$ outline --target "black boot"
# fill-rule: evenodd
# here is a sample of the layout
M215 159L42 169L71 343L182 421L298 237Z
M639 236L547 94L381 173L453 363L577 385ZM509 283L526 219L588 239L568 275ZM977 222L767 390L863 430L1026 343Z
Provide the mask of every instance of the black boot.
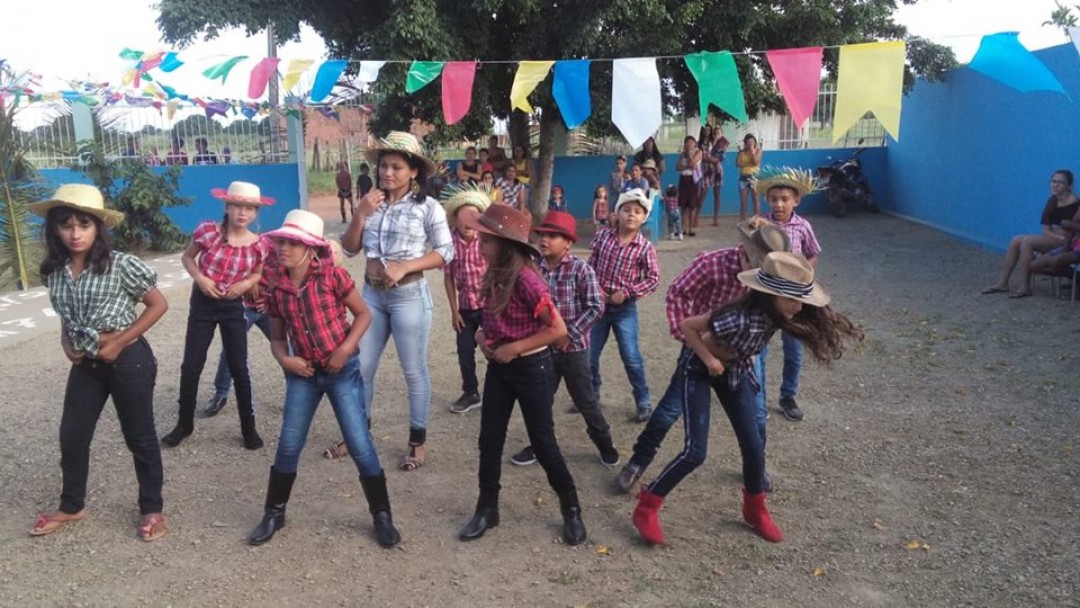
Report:
M564 494L560 495L560 503L564 521L564 527L563 534L564 540L568 545L575 546L585 542L587 536L585 527L581 515L581 510L576 492L576 490L572 489Z
M193 433L195 407L193 403L190 407L180 406L177 423L173 430L161 438L161 443L168 447L176 447L185 439Z
M252 414L245 415L241 414L240 419L243 442L245 449L252 450L256 450L264 447L264 442L257 432L255 422L255 416Z
M378 544L384 547L391 547L399 543L401 538L393 523L387 489L386 480L384 473L371 477L360 476L360 481L368 503L370 512L373 518L375 533Z
M486 496L482 494L478 501L476 510L473 516L462 529L459 535L460 540L465 541L469 541L479 539L490 528L498 527L499 519L498 502L497 497Z
M277 531L284 527L286 522L286 506L291 494L292 487L296 477L296 473L288 474L279 473L272 466L269 479L263 518L249 536L247 541L251 545L262 545L271 539Z

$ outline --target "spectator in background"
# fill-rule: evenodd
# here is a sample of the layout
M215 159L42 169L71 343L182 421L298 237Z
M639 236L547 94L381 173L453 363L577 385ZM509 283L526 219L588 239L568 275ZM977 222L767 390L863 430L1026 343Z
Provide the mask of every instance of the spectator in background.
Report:
M642 149L634 155L634 163L641 165L647 160L652 159L656 165L657 169L658 178L662 177L665 171L665 163L662 153L658 150L654 137L649 137L644 143Z
M713 192L713 226L717 226L719 213L721 205L721 189L723 181L723 164L727 149L730 141L723 135L722 128L718 125L712 128L712 138L707 148L703 146L703 152L707 170L705 188L702 194L702 207L705 199L709 187Z
M608 194L610 198L615 199L623 192L625 184L628 178L626 168L627 159L625 155L620 155L616 157L615 166L615 170L611 174L609 182Z
M465 152L465 159L459 162L456 169L457 178L463 184L475 184L480 182L482 178L482 173L481 164L477 157L477 150L475 146L469 146Z
M336 185L338 190L337 195L339 199L339 208L343 224L347 222L345 200L349 202L348 209L352 213L354 204L352 189L352 175L346 162L339 162L335 179Z
M502 193L502 201L506 204L511 206L519 210L523 210L527 209L526 202L526 186L518 181L516 167L512 164L507 164L504 170L504 177L496 182L496 185Z
M624 183L622 191L623 193L632 189L640 189L644 192L648 192L649 186L648 181L644 178L641 167L638 163L635 162L630 171L629 177Z
M520 145L516 145L513 149L513 163L517 171L518 181L527 186L529 185L532 171L532 161L529 155L529 151L527 147Z
M551 197L548 204L548 212L552 211L567 212L567 203L564 197L564 191L562 187L563 186L555 185L551 187Z
M222 164L231 164L232 160L231 149L227 146L222 148Z
M184 148L185 142L183 137L177 136L172 139L172 146L165 159L165 165L188 165L189 161L188 156Z
M762 159L762 151L755 136L751 134L746 134L742 145L739 149L736 159L736 165L739 170L739 186L740 206L739 221L745 220L748 212L748 201L752 206L752 215L760 215L760 203L756 194L756 182Z
M159 151L157 146L151 146L150 153L144 157L144 161L147 166L161 166L163 162L159 155Z
M493 173L498 174L502 173L507 165L511 164L501 147L498 144L498 135L492 135L489 137L488 154L487 159L491 166Z
M196 165L219 165L217 156L208 150L208 142L206 138L200 137L195 140L196 150L196 154L192 162Z
M370 169L368 163L361 163L359 167L359 174L357 178L356 185L357 192L359 197L365 196L374 186L372 179L369 174Z
M480 189L488 193L492 202L502 202L502 192L500 188L496 186L496 181L493 173L489 170L485 170L482 175L482 179L479 185Z
M479 161L480 165L481 175L485 172L492 172L494 175L494 170L489 160L489 154L487 148L481 148L479 151Z

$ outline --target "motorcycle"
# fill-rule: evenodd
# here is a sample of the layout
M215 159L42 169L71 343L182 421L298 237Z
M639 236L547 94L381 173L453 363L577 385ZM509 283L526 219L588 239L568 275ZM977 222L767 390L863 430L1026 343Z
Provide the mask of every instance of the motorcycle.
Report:
M819 189L828 191L828 209L836 217L845 217L850 203L864 205L869 212L876 214L879 210L875 202L873 193L868 180L862 169L859 157L866 148L858 148L849 158L833 161L829 165L817 167L817 184ZM826 158L832 161L832 156Z

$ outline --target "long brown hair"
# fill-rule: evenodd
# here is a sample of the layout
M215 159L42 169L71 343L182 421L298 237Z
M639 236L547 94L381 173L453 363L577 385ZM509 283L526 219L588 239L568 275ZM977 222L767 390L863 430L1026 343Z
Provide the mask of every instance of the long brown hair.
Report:
M519 274L526 269L539 273L528 249L519 243L491 235L482 235L482 237L493 239L497 247L497 254L489 264L481 285L481 290L493 313L498 314L502 313L508 305L513 293L513 289Z

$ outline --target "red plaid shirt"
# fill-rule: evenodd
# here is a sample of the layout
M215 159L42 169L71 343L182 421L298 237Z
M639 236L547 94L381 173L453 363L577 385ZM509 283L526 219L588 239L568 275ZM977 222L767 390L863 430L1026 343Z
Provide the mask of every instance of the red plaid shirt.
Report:
M523 268L518 274L513 289L512 295L505 310L497 314L491 308L492 299L488 299L483 312L481 324L484 332L487 345L492 348L523 339L535 334L546 326L539 318L542 310L546 308L554 312L554 306L551 300L547 284L536 272L528 268Z
M786 222L778 222L773 214L769 214L769 219L776 225L786 232L789 238L792 253L798 253L809 259L816 257L821 254L821 248L809 222L793 212L791 218Z
M684 336L678 325L686 318L708 313L726 303L741 297L749 290L736 278L741 269L742 247L738 246L702 252L696 255L693 261L674 281L668 289L665 299L666 314L671 334L676 340L683 341Z
M621 290L626 293L629 301L638 300L653 293L659 285L659 267L655 247L639 232L625 245L621 243L617 228L597 230L593 240L592 250L588 263L595 270L601 288L606 295Z
M266 286L266 298L269 316L283 319L295 355L318 364L324 364L333 350L343 342L351 327L343 300L356 286L346 269L333 267L330 262L316 258L312 260L310 268L298 287L294 285L286 272L277 273L274 282Z
M480 252L479 247L480 238L474 238L472 242L465 241L456 230L452 231L452 240L455 252L452 260L444 266L444 274L452 276L457 292L459 310L477 310L482 309L484 300L481 291L481 286L484 274L487 270L487 262Z
M264 257L273 250L269 241L261 236L252 244L239 247L226 243L220 224L212 221L200 223L193 235L193 242L201 248L197 263L200 272L212 280L220 290L225 291L235 283L247 279L262 262Z
M563 352L575 352L589 349L591 328L604 312L604 297L592 268L582 260L567 252L554 268L550 267L546 258L542 258L539 265L542 274L546 277L551 295L557 309L567 325L569 343Z

